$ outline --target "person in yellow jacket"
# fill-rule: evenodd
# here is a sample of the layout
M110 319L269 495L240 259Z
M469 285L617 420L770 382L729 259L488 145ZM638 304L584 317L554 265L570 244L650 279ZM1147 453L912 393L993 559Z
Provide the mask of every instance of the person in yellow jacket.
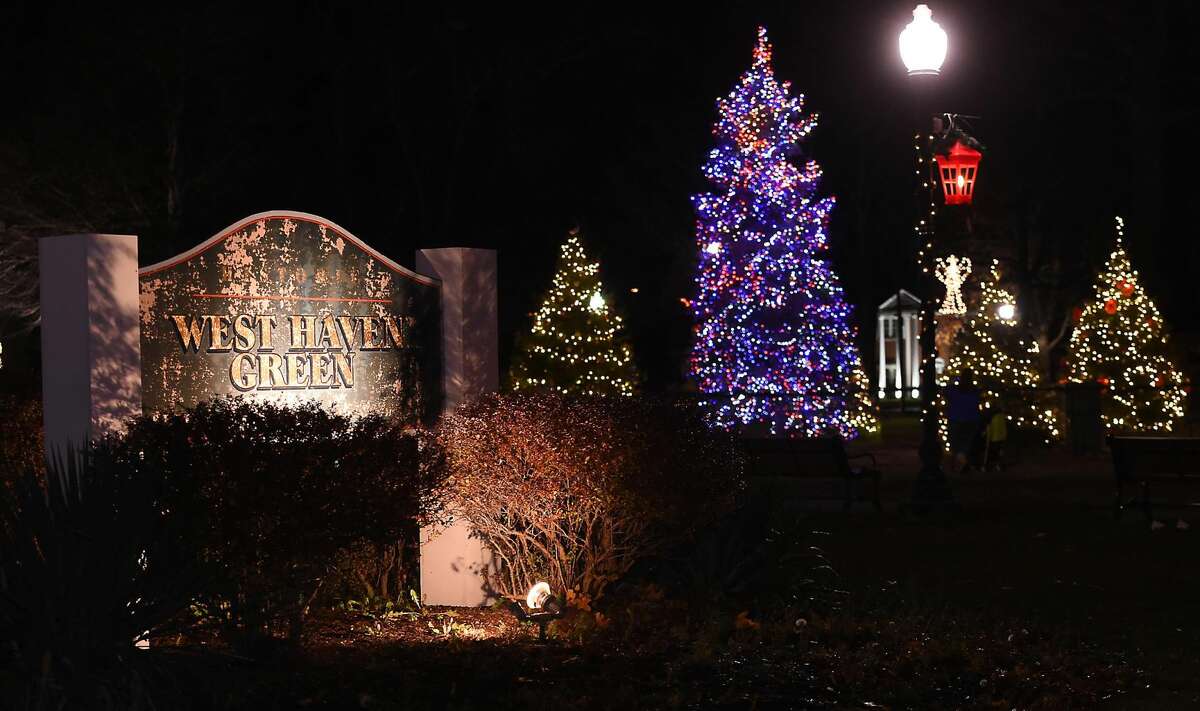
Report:
M1008 436L1008 416L998 407L992 411L985 427L985 443L983 469L986 471L990 466L994 466L995 471L1000 471L1002 467L1003 454Z

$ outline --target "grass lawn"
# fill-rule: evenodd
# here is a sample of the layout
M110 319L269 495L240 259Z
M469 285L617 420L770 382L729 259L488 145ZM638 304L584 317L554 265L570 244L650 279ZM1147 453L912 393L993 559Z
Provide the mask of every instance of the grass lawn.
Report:
M1197 530L1149 529L1138 515L1116 524L1105 510L1088 509L1067 500L1054 507L1048 500L1070 489L1053 480L1040 486L1027 483L1021 490L1046 494L1037 506L975 508L941 521L913 521L891 513L880 516L813 516L813 527L823 532L820 544L837 564L846 587L858 596L853 606L864 615L926 616L947 625L977 626L984 629L1000 624L1038 631L1049 638L1048 651L1093 657L1098 667L1128 665L1126 693L1109 701L1110 708L1181 709L1200 708L1200 660L1200 581ZM973 498L981 497L990 486L1005 487L1007 482L963 486Z

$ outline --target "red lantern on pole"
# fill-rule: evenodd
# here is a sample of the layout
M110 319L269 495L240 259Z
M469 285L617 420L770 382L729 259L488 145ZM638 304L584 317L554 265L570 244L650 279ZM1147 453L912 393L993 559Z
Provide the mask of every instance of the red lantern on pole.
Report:
M972 203L973 190L982 154L977 150L970 148L960 140L956 140L946 155L935 155L938 164L946 205L968 205Z

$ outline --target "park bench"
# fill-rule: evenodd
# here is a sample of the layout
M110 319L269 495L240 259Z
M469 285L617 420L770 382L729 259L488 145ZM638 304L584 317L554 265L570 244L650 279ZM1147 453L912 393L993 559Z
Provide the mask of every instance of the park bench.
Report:
M824 498L843 501L843 509L849 509L855 501L871 502L877 511L882 511L879 495L881 473L875 469L875 457L870 454L848 456L842 440L836 437L803 439L797 438L769 437L742 439L751 475L757 477L779 477L789 479L821 479L840 482L840 486L831 489L828 497L812 496L808 498ZM869 459L872 468L850 466L852 460Z
M1150 497L1150 483L1182 483L1200 484L1200 438L1113 436L1108 441L1112 457L1117 486L1115 516L1119 519L1127 506L1138 504L1148 520L1152 520L1152 505ZM1126 487L1137 487L1137 495L1126 500ZM1174 507L1189 507L1198 504L1185 502Z

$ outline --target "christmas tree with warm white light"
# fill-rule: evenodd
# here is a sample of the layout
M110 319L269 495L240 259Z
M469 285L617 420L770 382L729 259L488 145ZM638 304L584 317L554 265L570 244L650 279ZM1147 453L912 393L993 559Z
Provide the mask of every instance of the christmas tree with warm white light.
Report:
M970 312L955 337L955 351L948 364L942 379L950 383L969 370L975 386L979 389L985 417L1000 409L1015 427L1039 431L1047 441L1058 438L1060 429L1050 393L1036 389L1041 385L1042 378L1036 361L1039 349L1036 341L1023 335L1018 326L1016 302L1012 294L1001 287L998 265L993 261L990 272L980 283L981 291L978 303ZM939 398L939 404L943 410L940 421L943 442L949 445L944 398Z
M1123 221L1117 217L1117 245L1099 274L1094 287L1095 298L1083 308L1070 340L1068 356L1069 380L1078 383L1098 383L1102 389L1102 419L1109 432L1170 432L1184 414L1185 391L1182 374L1169 357L1164 324L1156 306L1146 294L1123 246Z
M718 101L719 117L713 129L717 142L702 170L715 190L695 196L699 257L698 292L691 304L696 325L690 370L714 423L725 428L758 424L777 434L854 436L877 427L873 405L855 341L851 310L827 258L827 224L835 199L816 195L822 171L814 160L801 161L800 146L816 123L816 116L803 113L803 96L791 96L789 83L776 81L771 62L772 48L764 28L760 28L751 66L728 96Z
M535 315L532 330L521 340L508 378L513 389L547 388L570 394L615 395L632 395L640 378L633 361L631 349L624 337L621 317L616 314L604 294L599 275L599 264L588 259L578 232L575 228L562 246L552 285Z

